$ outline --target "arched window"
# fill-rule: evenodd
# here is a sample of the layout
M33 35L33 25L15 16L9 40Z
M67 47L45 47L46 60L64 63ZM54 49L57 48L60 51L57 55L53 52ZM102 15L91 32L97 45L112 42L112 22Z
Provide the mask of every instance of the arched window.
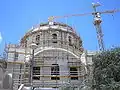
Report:
M39 45L40 39L40 35L37 35L36 38L36 44Z
M59 75L59 65L57 64L52 64L51 71L51 75L53 75L51 78L51 80L59 80L60 78L56 76Z
M68 37L69 45L72 45L72 40L71 36Z
M53 33L55 34L52 34L52 37L53 43L57 43L57 34Z

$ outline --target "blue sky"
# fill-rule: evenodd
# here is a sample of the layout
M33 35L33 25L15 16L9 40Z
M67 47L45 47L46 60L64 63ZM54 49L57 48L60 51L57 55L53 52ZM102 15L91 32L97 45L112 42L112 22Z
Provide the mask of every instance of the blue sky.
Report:
M48 17L51 16L61 16L69 14L79 14L83 13L92 12L93 11L91 3L99 1L102 5L102 6L97 9L100 11L115 9L120 9L120 1L118 0L0 0L0 31L2 36L2 40L0 44L0 53L2 53L4 48L5 43L15 43L13 44L19 43L19 42L21 38L31 27L35 25L43 22L47 22ZM98 50L98 42L96 36L96 30L93 24L93 17L92 15L89 15L85 16L81 16L73 17L62 19L58 19L57 21L66 23L67 24L75 28L77 33L80 35L83 41L83 45L85 49L90 50ZM120 24L119 26L120 20L120 12L118 12L113 14L106 14L102 15L102 20L103 20L102 24L102 28L104 35L104 39L105 47L108 48L109 48L114 45L115 46L116 46L120 45L120 41L119 37L120 33Z

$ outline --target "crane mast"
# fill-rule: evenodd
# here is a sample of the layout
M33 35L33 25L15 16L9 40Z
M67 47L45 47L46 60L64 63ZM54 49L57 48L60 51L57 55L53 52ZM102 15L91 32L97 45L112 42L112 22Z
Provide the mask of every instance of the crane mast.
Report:
M104 51L105 49L104 45L103 36L101 25L102 20L101 19L100 12L97 12L96 7L100 6L100 4L99 3L93 4L95 3L92 3L94 11L93 15L94 17L94 24L96 28L96 30L98 42L99 47L100 51Z
M96 8L97 7L101 5L98 3L92 3L94 11L94 12L79 14L73 14L62 16L52 16L48 18L48 21L51 26L53 24L53 20L63 18L67 18L65 17L69 18L68 17L80 16L93 15L94 21L94 25L96 28L97 37L98 41L99 49L100 51L104 51L105 49L103 38L103 35L101 25L102 22L100 14L101 15L102 14L106 14L110 13L111 15L111 13L120 12L120 9L114 10L116 9L111 10L103 11L98 12Z

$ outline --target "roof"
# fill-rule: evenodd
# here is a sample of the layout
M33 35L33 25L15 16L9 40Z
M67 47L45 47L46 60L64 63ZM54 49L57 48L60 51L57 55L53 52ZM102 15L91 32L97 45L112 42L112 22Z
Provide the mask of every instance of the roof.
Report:
M69 31L70 32L75 33L75 30L70 26L66 24L57 22L53 22L52 26L50 23L49 25L49 22L46 23L42 23L35 26L26 33L25 34L21 40L21 43L23 41L29 36L34 33L36 33L42 30L48 30L50 28L55 29L53 30L57 29L65 31Z

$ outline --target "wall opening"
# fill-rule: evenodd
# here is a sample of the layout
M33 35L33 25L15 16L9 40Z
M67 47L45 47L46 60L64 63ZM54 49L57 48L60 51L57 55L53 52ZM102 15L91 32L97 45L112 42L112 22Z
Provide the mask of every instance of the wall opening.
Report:
M40 67L33 67L33 80L40 80L40 71ZM39 76L37 76L38 74Z
M53 41L51 42L56 43L57 43L57 34L53 33L55 34L52 34L52 39Z
M70 72L71 80L78 80L78 72L77 67L70 67Z
M68 37L69 45L72 46L72 40L71 36Z
M18 60L19 55L18 52L15 52L14 57L15 60Z
M51 80L60 80L59 76L58 78L59 72L59 65L57 64L52 64L51 71L51 76L52 74Z
M39 45L40 39L40 35L37 35L36 38L36 45Z

